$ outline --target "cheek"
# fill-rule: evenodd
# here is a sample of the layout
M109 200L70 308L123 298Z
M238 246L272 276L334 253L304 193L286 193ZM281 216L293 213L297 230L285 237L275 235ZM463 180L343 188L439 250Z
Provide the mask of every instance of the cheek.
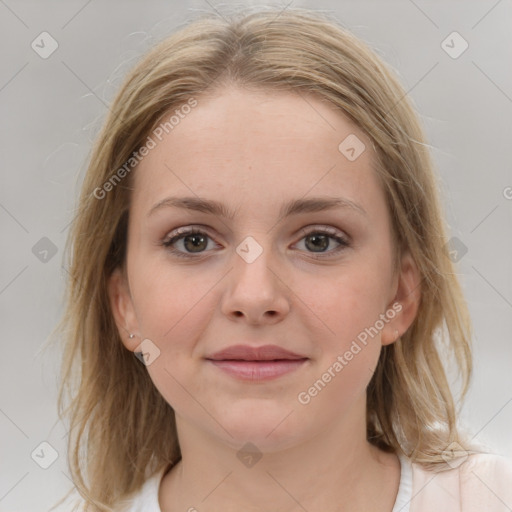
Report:
M184 340L180 339L183 333L190 333L197 324L198 315L205 318L208 314L211 291L218 279L207 272L200 272L192 267L179 267L167 261L153 258L151 264L143 263L141 257L139 267L134 259L132 290L138 323L143 336L157 340L168 345L182 344Z
M155 386L167 402L178 411L188 410L194 403L190 396L202 396L205 391L197 377L200 366L198 349L198 342L204 334L213 310L211 290L216 281L210 276L194 274L192 268L183 269L155 263L140 273L138 279L134 280L133 293L141 335L153 341L158 348L159 356L146 368Z
M303 311L312 329L322 327L326 334L325 339L328 346L341 350L363 331L373 325L384 311L387 295L389 293L387 276L375 261L361 259L357 262L352 262L336 271L321 277L316 276L297 284L294 290L308 308Z
M317 358L312 378L304 382L300 394L296 398L301 408L307 406L308 414L319 417L334 417L346 410L364 394L376 367L381 350L381 323L377 324L383 311L383 288L376 272L368 272L368 266L364 272L353 272L344 274L337 279L316 284L308 305L315 314L309 313L307 322L311 322L307 327L313 338ZM332 404L326 409L325 403Z
M317 357L314 379L304 384L303 390L306 394L305 400L310 399L318 404L332 401L336 410L344 409L355 399L362 394L370 381L378 361L381 350L381 331L383 326L380 315L385 313L387 275L376 260L371 258L362 259L339 270L335 278L310 281L309 286L301 289L302 297L309 297L307 304L314 315L305 311L309 331L317 334L314 344ZM319 400L313 397L323 395Z

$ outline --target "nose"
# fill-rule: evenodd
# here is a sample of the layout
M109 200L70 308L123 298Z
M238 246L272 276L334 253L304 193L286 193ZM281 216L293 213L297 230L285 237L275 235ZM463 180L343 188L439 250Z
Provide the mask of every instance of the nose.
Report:
M285 317L290 308L287 290L289 290L274 261L269 257L270 251L265 249L254 261L250 262L245 260L236 253L234 255L234 268L228 275L228 284L222 300L222 312L228 317L233 320L239 321L243 320L247 323L253 325L278 323Z

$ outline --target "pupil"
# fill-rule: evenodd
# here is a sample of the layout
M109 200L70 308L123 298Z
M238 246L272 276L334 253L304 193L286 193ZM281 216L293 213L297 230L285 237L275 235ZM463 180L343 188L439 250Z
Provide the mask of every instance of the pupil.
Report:
M200 235L189 235L185 240L185 246L187 246L187 241L191 240L192 239L196 241L192 243L192 247L201 249L205 247L201 247L201 244L204 244L205 238L204 236ZM192 252L198 252L200 251L196 251L192 250ZM189 249L189 247L186 248Z
M326 249L328 247L328 243L329 241L326 235L310 235L307 240L311 240L313 243L313 247L316 248L321 248L322 251ZM317 252L322 252L320 251L314 251ZM316 242L320 242L319 244Z

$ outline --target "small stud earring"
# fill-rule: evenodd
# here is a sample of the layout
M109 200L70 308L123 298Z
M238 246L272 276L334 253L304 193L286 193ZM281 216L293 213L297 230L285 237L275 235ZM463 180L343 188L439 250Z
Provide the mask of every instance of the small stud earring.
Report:
M136 336L135 335L130 333L129 336L130 339L132 339Z
M398 339L399 335L399 331L397 328L395 331L395 341Z

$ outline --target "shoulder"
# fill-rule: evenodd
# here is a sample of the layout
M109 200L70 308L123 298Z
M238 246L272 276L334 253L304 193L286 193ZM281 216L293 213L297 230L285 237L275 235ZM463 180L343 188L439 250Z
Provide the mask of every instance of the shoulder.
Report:
M412 463L413 483L413 498L411 502L411 512L420 512L431 509L436 508L437 512L469 512L485 510L489 512L510 512L512 508L512 459L492 453L471 453L450 462L442 471L436 472L427 470L419 464Z
M467 479L472 475L491 478L494 480L504 480L511 484L512 484L512 459L510 458L495 454L487 453L472 453L461 466L461 472Z
M140 488L126 497L111 510L116 512L161 512L158 495L161 480L165 472L165 468L160 470L148 478ZM75 492L49 511L50 512L85 512L86 503L83 498L75 490Z
M147 479L139 490L128 497L116 508L116 512L161 512L159 504L159 493L160 483L165 472L165 468L163 468Z

